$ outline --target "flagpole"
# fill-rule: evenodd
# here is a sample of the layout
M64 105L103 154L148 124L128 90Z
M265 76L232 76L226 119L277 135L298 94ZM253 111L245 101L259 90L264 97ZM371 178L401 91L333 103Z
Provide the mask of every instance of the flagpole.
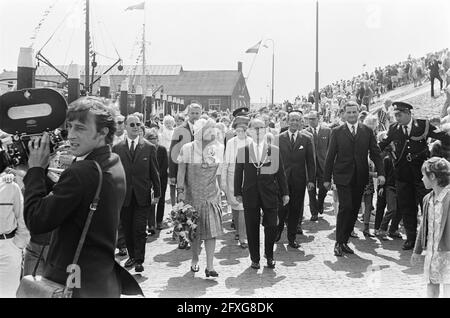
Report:
M272 74L271 91L271 95L272 93L271 99L271 103L273 107L274 104L274 59L275 61L274 46L275 46L274 41L273 39L268 39L265 41L271 41L272 43Z
M85 93L87 97L89 94L89 74L90 70L89 59L89 48L90 38L89 33L90 35L89 26L89 0L86 0L85 4L86 8L86 15L85 19L86 24L85 29Z
M314 97L315 103L315 107L316 111L319 111L319 79L318 60L318 50L319 48L318 43L319 39L318 35L319 23L319 4L318 0L316 2L316 63L315 82L315 99Z

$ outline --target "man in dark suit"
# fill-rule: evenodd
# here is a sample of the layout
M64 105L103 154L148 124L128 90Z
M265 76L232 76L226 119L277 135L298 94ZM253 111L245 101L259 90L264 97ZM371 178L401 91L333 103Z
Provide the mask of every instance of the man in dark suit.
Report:
M129 115L126 120L126 125L127 135L126 139L113 147L113 151L119 155L125 171L127 190L121 214L122 222L129 258L125 264L125 267L135 267L135 272L142 272L145 258L146 230L148 213L151 205L157 203L161 195L161 188L156 155L156 147L140 136L142 123L138 117L134 115ZM154 193L153 198L151 198L151 194L152 188Z
M259 119L253 119L249 125L249 133L253 140L251 144L239 149L236 160L236 164L234 182L234 194L238 202L242 202L244 207L246 227L252 268L256 269L260 269L260 255L259 251L260 245L260 226L261 208L263 211L263 221L265 240L265 256L267 259L267 264L269 268L275 268L275 261L273 255L273 248L277 232L277 214L280 196L284 207L289 201L289 193L280 151L278 147L267 142L265 123Z
M328 191L331 187L331 178L332 172L334 182L337 188L339 201L339 209L337 217L336 230L336 241L334 252L336 256L343 256L343 252L353 254L354 252L347 244L357 218L358 212L360 207L365 186L369 181L368 154L374 163L377 171L379 184L383 185L385 181L384 174L383 164L379 148L372 130L368 127L358 122L358 104L351 101L344 106L346 123L332 130L330 144L325 163L324 178L324 186Z
M81 277L80 288L74 288L73 297L118 297L122 294L143 294L132 276L115 261L114 255L120 211L126 192L125 173L119 157L110 150L115 130L114 115L99 99L90 97L79 99L70 105L67 116L68 136L71 151L78 160L63 172L50 193L46 188L46 169L49 163L49 136L45 134L41 141L37 140L30 145L29 169L24 179L25 191L24 218L30 232L39 234L53 231L43 275L44 277L61 284L65 284L67 276L66 268L71 264L99 182L99 175L94 160L100 165L103 172L103 180L98 207L94 214L78 261Z
M395 117L397 122L390 125L386 138L379 143L380 147L383 151L392 141L395 146L395 150L394 173L396 181L397 205L397 212L401 214L403 218L403 224L406 230L407 238L402 248L407 251L414 248L417 230L417 223L418 205L422 206L423 197L429 192L423 186L421 168L424 162L430 156L427 140L429 138L437 139L447 143L450 142L450 137L445 131L440 131L426 120L418 119L413 118L411 114L412 107L410 104L402 102L394 102L394 107Z
M332 130L323 124L319 124L319 114L315 111L310 111L308 115L309 126L307 130L313 137L314 154L316 166L316 174L312 182L317 186L308 190L310 211L311 211L311 221L318 221L318 214L323 214L324 208L324 202L327 192L323 185L324 180L323 177L326 156L328 149ZM319 189L317 194L316 187Z
M156 222L157 230L162 230L162 223L164 214L165 202L165 195L167 187L168 175L168 154L167 150L164 146L159 144L159 139L157 131L153 128L148 131L144 137L158 149L156 150L157 156L157 163L158 163L161 188L161 196L157 205L152 205L150 210L148 223L150 230L150 235L156 234L152 230L155 224L155 208L156 210Z
M295 111L288 114L288 120L289 130L279 135L278 142L289 190L289 204L279 209L278 214L279 218L276 242L280 239L284 226L285 221L287 221L289 247L298 248L300 246L296 240L297 226L300 221L303 217L305 190L308 182L308 190L310 191L314 186L315 167L313 146L310 138L299 131L302 125L301 123L303 119L300 112Z

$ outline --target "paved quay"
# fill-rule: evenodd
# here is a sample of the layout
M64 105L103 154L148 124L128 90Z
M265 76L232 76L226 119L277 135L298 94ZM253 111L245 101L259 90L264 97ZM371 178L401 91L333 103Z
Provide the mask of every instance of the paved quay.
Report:
M147 298L196 298L201 297L224 298L230 297L271 298L283 297L290 298L330 297L334 298L413 297L426 297L426 285L423 278L423 260L413 268L409 262L412 251L401 250L402 240L381 241L377 238L365 238L362 234L362 225L358 218L356 229L359 239L352 238L349 245L354 249L356 254L338 258L333 255L336 219L332 207L331 191L326 199L324 214L320 217L318 222L309 222L308 194L305 196L304 235L297 235L297 239L301 246L298 250L289 247L285 229L281 239L275 246L276 269L265 268L265 259L261 258L261 270L251 269L248 249L242 249L234 239L234 232L231 228L231 213L223 213L225 235L217 239L215 258L215 268L220 276L216 278L206 278L204 271L206 264L206 257L203 245L200 257L200 271L194 274L190 270L191 250L181 250L172 238L171 229L166 229L147 239L145 269L143 273L136 274L133 268L131 272L140 284ZM170 211L170 205L166 205L166 217ZM122 258L120 263L124 264L127 258ZM261 256L265 255L261 245Z

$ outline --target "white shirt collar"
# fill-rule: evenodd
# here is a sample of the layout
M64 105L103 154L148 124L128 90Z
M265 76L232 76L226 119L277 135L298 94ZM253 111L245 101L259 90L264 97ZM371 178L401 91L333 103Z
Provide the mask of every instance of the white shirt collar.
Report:
M358 125L358 123L352 124L348 123L347 121L346 123L347 125L349 130L350 130L351 133L352 131L352 126L356 127L355 128L355 133L357 133Z
M290 138L292 138L292 134L294 137L295 140L297 138L298 130L293 133L288 129L289 137Z
M86 158L91 152L87 153L86 155L78 157L77 156L75 161L81 161L86 159Z
M127 136L128 146L129 147L131 147L131 142L134 141L134 147L135 149L139 141L139 136L134 139L132 139Z
M411 118L410 122L406 125L408 129L409 134L411 131L413 119Z

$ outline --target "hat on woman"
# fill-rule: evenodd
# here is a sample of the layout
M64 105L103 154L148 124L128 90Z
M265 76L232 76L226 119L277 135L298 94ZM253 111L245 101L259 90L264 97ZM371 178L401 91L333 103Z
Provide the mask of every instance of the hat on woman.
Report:
M245 126L247 127L250 120L250 118L246 116L237 116L234 120L232 124L232 128L234 129L238 126Z

